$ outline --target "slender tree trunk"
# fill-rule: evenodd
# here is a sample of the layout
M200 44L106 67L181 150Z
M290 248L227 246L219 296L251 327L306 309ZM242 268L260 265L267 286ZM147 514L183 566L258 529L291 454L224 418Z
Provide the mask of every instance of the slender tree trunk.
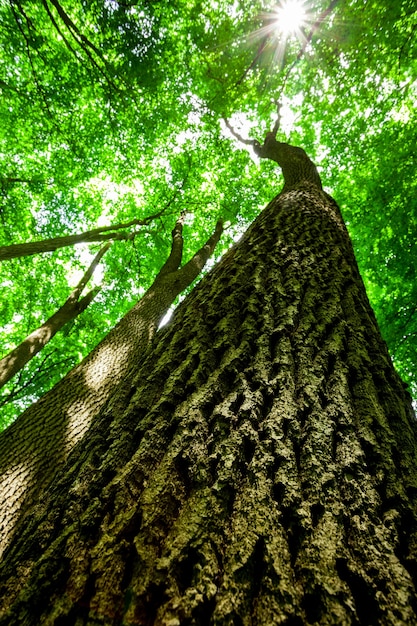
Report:
M81 243L87 243L111 240L124 240L133 239L137 232L120 232L124 229L137 225L146 225L162 214L163 210L156 214L143 219L143 220L136 219L129 222L106 227L101 227L77 234L58 237L32 242L17 244L13 244L6 246L0 246L0 261L54 251L61 248L75 245Z
M76 318L85 310L100 291L99 287L94 288L89 292L80 300L80 296L86 285L90 279L101 259L112 244L108 243L97 254L81 280L64 303L50 318L34 331L27 336L20 344L4 357L0 361L0 388L3 386L31 360L34 356L40 352L55 335L59 331L70 321Z
M142 359L162 318L175 299L198 275L213 251L222 233L222 223L218 223L213 234L206 243L185 265L181 267L183 244L182 232L183 220L181 216L172 232L173 241L170 255L151 286L141 299L122 319L98 346L76 367L71 371L47 394L23 413L10 427L0 434L0 553L4 550L16 531L18 523L36 500L40 492L44 490L76 444L81 440L104 406L111 400L114 412L122 405L130 388L129 382L131 375Z
M129 372L130 391L122 412L107 404L35 509L30 512L5 556L0 593L5 607L1 625L74 624L182 626L210 624L219 626L282 625L407 625L417 623L417 509L416 423L400 380L394 370L365 293L348 236L337 207L307 172L307 162L299 168L289 152L287 165L301 174L265 209L245 235L177 309L173 322L159 334L159 340L135 372Z

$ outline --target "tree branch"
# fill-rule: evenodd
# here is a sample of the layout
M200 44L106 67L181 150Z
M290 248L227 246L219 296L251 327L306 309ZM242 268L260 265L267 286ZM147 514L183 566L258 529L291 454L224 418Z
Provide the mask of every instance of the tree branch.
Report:
M63 33L55 19L52 13L46 0L42 0L42 3L54 27L62 39L68 49L75 57L79 62L80 60L75 49L71 45Z
M296 65L298 64L306 50L307 46L311 43L312 38L321 25L339 2L339 0L331 0L329 5L319 16L312 26L296 58L290 66L284 76L283 82L280 91L280 97L283 94L285 86L290 75Z
M111 89L117 89L116 85L108 74L99 64L91 53L89 49L93 51L104 65L106 69L108 64L102 55L101 51L84 35L66 12L58 1L59 0L50 0L51 4L54 6L63 22L74 39L84 52L92 64L102 75Z
M158 276L169 274L177 270L182 260L183 244L182 230L185 219L186 213L182 212L176 223L172 232L172 243L170 255L160 270Z
M112 244L108 243L99 251L84 274L81 280L64 303L50 318L34 331L27 336L19 345L0 360L0 388L5 384L33 358L55 335L68 322L76 318L79 314L85 310L100 290L100 288L94 288L79 302L79 297L86 284L91 277L101 259Z
M246 68L241 76L235 84L234 87L238 87L245 79L247 75L250 71L255 65L258 60L261 56L269 40L269 36L268 35L263 38L253 59L248 67Z
M43 379L47 373L57 367L57 363L53 363L47 367L45 367L45 363L56 350L52 350L43 358L40 364L27 381L21 384L22 376L22 370L21 370L16 383L21 386L16 389L16 384L10 392L4 395L0 396L0 407L4 406L9 403L22 397L26 392L25 390L29 388L33 383L37 384L38 380ZM60 361L61 366L67 363L73 363L73 357L69 357Z
M225 124L228 129L237 140L246 145L249 145L254 146L256 142L256 140L252 140L243 138L241 135L234 130L227 118L224 117L222 118L225 123Z
M134 225L143 226L148 224L156 218L161 216L163 211L160 212L142 219L134 219L129 222L103 227L96 228L79 234L58 237L32 242L17 244L12 244L8 246L0 246L0 261L37 254L54 251L60 248L74 245L80 243L89 243L97 241L104 241L110 239L132 239L137 233L114 234L113 231L119 231Z
M206 242L183 267L178 272L180 280L185 281L187 286L197 277L212 254L220 238L223 231L223 221L219 220L216 225L214 232Z
M88 269L87 269L82 278L70 295L69 298L71 298L75 301L77 301L81 293L92 276L99 263L104 255L112 245L112 241L101 248L94 258Z

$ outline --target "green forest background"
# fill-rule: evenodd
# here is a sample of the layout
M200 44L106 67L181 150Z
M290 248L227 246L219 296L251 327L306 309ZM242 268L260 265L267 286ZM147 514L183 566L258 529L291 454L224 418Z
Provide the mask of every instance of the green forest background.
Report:
M57 0L0 1L0 246L71 234L160 214L147 225L128 228L135 238L114 241L92 279L103 288L85 312L68 325L0 392L1 427L5 426L85 356L150 285L169 252L171 228L182 211L188 211L184 233L188 256L204 243L220 217L227 227L216 250L217 257L234 242L283 184L280 173L272 162L258 162L249 146L231 134L228 125L242 138L262 140L277 118L277 103L281 104L281 127L277 138L303 147L318 166L325 190L337 200L348 227L367 292L396 367L413 396L417 397L416 353L417 337L416 239L417 235L416 123L417 113L417 13L415 0L308 0L302 4L307 16L300 28L290 34L280 31L276 2L245 0L187 0L130 2ZM0 265L0 356L4 356L64 302L100 248L100 243L67 247L54 252L4 261Z

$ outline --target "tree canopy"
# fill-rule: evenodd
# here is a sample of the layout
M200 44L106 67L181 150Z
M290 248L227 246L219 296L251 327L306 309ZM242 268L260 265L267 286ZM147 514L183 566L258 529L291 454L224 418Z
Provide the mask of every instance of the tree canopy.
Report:
M259 160L250 146L238 139L261 139L276 121L278 104L281 121L278 137L304 148L318 166L325 187L340 205L354 243L357 260L384 337L399 373L416 394L417 299L416 260L417 210L415 168L415 139L417 87L417 13L413 0L383 3L372 0L305 0L303 22L290 30L283 29L283 18L275 2L246 0L178 0L174 2L9 0L0 5L0 145L0 247L65 236L137 220L145 224L134 227L135 236L116 240L102 260L94 279L104 285L90 306L61 332L2 391L2 427L49 388L88 353L149 286L169 253L172 229L182 210L188 212L184 228L189 257L206 240L220 217L227 227L216 253L229 246L282 186L279 170L271 163ZM93 242L64 247L51 252L5 260L0 264L0 358L17 345L59 307L83 275L102 244Z

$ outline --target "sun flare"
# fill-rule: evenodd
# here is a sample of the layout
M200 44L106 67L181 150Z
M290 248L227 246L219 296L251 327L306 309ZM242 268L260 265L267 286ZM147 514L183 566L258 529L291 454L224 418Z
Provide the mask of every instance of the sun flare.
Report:
M304 2L301 0L286 0L275 10L276 16L275 23L278 31L285 35L289 35L295 33L300 30L305 23L306 19L306 12L304 6Z

